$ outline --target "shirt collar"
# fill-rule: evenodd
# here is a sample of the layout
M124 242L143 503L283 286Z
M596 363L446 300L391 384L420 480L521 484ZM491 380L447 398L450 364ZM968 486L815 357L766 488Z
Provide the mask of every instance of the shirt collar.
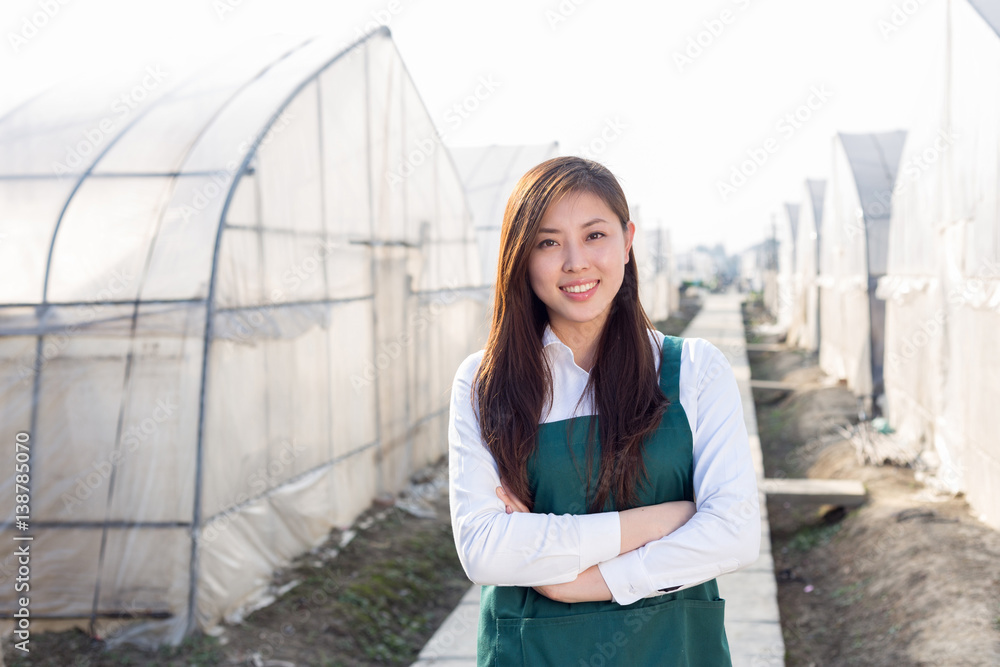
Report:
M561 356L568 359L575 367L574 355L573 350L556 335L552 329L550 324L546 324L542 339L543 350L547 350L551 345L554 352L559 349L563 350Z
M542 337L543 350L548 350L551 345L554 354L557 356L555 362L562 367L569 367L586 376L590 374L576 365L573 350L559 338L554 332L549 324L546 324ZM562 352L558 352L561 348Z
M545 348L553 344L558 344L568 348L556 335L553 331L550 324L547 322L542 337L542 346Z

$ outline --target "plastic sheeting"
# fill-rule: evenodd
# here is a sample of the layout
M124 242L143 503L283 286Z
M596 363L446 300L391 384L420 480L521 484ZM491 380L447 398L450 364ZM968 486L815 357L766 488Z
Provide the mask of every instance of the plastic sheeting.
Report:
M793 311L787 340L788 344L813 352L819 348L819 288L817 282L822 225L822 216L826 184L826 180L806 180L800 209L798 230L795 241L795 267L793 283Z
M820 366L827 374L844 380L857 397L871 401L882 393L883 344L884 336L884 301L874 296L877 279L885 274L891 201L906 132L896 131L876 134L838 134L834 140L832 166L824 203L820 253Z
M478 242L483 286L496 283L501 227L507 202L517 182L532 167L559 154L557 141L545 144L502 146L498 145L482 146L451 147L450 152L461 177L472 214Z
M633 246L639 274L640 300L646 313L653 322L662 322L680 308L679 287L680 283L669 230L661 227L646 228L639 220Z
M776 301L773 312L776 318L776 326L780 329L787 331L792 322L794 307L795 264L796 256L795 245L800 216L800 205L796 203L784 203L777 217L775 236L777 244L777 288Z
M930 74L936 85L925 106L931 116L914 131L904 151L902 184L894 194L887 275L879 283L879 294L887 300L886 358L885 377L888 418L900 438L919 446L921 463L934 471L933 482L953 492L962 491L984 521L1000 528L1000 443L996 436L995 413L1000 400L1000 143L1000 83L994 73L1000 70L1000 2L984 0L954 0L938 10L949 15L939 17L943 72Z
M740 255L740 275L742 286L749 291L763 293L766 308L771 309L776 302L775 258L774 254L775 245L773 239L769 239L744 250Z
M410 472L445 453L447 410L453 369L485 340L486 306L475 236L461 182L434 128L385 29L348 48L326 41L257 43L187 81L162 89L60 177L50 167L100 122L112 94L92 91L75 106L59 91L38 97L0 119L0 405L0 437L12 444L18 431L31 434L32 570L46 582L31 597L34 629L78 625L114 642L175 643L196 626L208 631L262 603L273 570L323 541L333 526L346 526L379 495L403 489ZM0 499L14 507L14 477L0 480ZM0 608L15 609L13 585L1 587ZM0 564L0 577L9 581L14 571L10 557ZM10 545L15 526L5 522L1 536Z

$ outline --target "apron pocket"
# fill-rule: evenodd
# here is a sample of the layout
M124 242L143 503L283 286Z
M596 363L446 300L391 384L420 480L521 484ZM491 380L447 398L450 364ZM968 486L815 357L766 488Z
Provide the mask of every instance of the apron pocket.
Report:
M551 665L571 667L609 667L613 665L696 667L724 667L732 664L724 627L724 600L719 599L712 601L680 598L642 607L547 618L497 619L497 648L498 667L521 665L528 667Z

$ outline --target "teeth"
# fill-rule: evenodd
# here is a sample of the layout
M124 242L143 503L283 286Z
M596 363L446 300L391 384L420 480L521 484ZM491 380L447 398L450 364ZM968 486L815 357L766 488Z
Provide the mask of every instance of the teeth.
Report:
M597 281L576 286L574 286L560 288L564 291L575 293L580 293L588 291L593 288L597 285Z

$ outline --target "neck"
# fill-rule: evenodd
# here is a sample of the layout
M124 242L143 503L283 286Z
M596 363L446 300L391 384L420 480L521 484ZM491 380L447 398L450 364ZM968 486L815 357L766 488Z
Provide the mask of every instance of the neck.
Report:
M550 326L558 338L571 349L576 365L588 373L592 370L594 364L598 342L606 317L583 323L550 320Z

